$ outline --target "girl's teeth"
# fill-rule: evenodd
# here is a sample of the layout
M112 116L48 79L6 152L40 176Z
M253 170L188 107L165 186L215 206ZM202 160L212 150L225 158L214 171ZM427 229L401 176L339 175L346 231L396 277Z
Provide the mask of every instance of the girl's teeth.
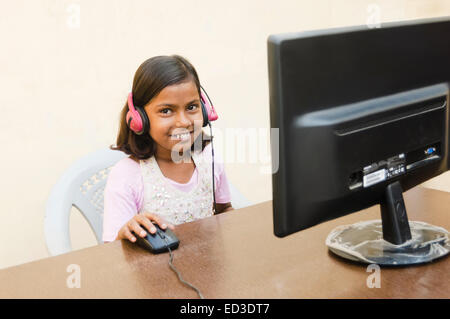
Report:
M188 138L190 134L186 133L188 134L181 134L175 135L173 136L177 139L184 139Z

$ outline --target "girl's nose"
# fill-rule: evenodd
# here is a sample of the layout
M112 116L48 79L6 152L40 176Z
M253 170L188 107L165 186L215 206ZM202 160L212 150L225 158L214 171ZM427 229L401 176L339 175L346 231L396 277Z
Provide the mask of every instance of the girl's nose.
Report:
M186 127L191 125L191 123L190 119L186 116L185 112L179 112L177 115L176 122L176 126L179 127Z

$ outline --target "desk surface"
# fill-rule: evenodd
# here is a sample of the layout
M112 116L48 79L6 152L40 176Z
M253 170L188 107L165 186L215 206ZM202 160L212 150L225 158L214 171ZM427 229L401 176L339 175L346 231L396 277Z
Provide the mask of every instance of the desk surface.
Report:
M272 201L178 226L175 232L180 240L180 247L174 251L174 263L185 279L198 287L206 298L450 298L449 276L450 270L450 260L448 256L428 264L403 268L381 268L381 288L368 288L366 281L372 273L367 271L367 265L348 262L330 253L324 243L329 232L336 226L364 220L380 219L378 206L328 222L316 226L281 239L274 236L272 226ZM0 271L0 298L197 298L196 293L179 282L176 276L168 266L169 254L154 255L124 240L105 244L5 269ZM423 221L450 229L450 193L417 187L405 193L405 198L409 219ZM68 288L66 282L71 273L67 272L67 267L72 264L80 265L81 288Z

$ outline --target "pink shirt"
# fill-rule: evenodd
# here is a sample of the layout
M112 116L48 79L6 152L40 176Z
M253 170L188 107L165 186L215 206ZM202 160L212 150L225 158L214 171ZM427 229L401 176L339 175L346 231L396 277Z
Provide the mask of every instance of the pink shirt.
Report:
M129 158L124 158L114 165L109 174L104 193L103 241L113 241L117 236L118 232L122 226L142 209L144 200L144 185L140 164ZM223 162L215 151L214 158L214 167L215 193L216 203L226 203L231 202L231 198L227 179L224 168ZM189 182L184 184L178 183L168 178L165 179L173 186L182 191L188 192L198 184L198 173L196 167L192 176ZM208 144L203 151L211 153L211 144Z

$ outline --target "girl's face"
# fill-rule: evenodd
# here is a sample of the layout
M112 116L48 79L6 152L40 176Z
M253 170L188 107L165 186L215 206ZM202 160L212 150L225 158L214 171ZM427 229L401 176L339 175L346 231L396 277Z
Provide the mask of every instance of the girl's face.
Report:
M172 151L188 150L202 131L201 129L203 121L200 99L194 80L172 85L166 87L144 107L149 119L150 125L150 129L149 133L156 144L156 153L160 155L168 154Z

